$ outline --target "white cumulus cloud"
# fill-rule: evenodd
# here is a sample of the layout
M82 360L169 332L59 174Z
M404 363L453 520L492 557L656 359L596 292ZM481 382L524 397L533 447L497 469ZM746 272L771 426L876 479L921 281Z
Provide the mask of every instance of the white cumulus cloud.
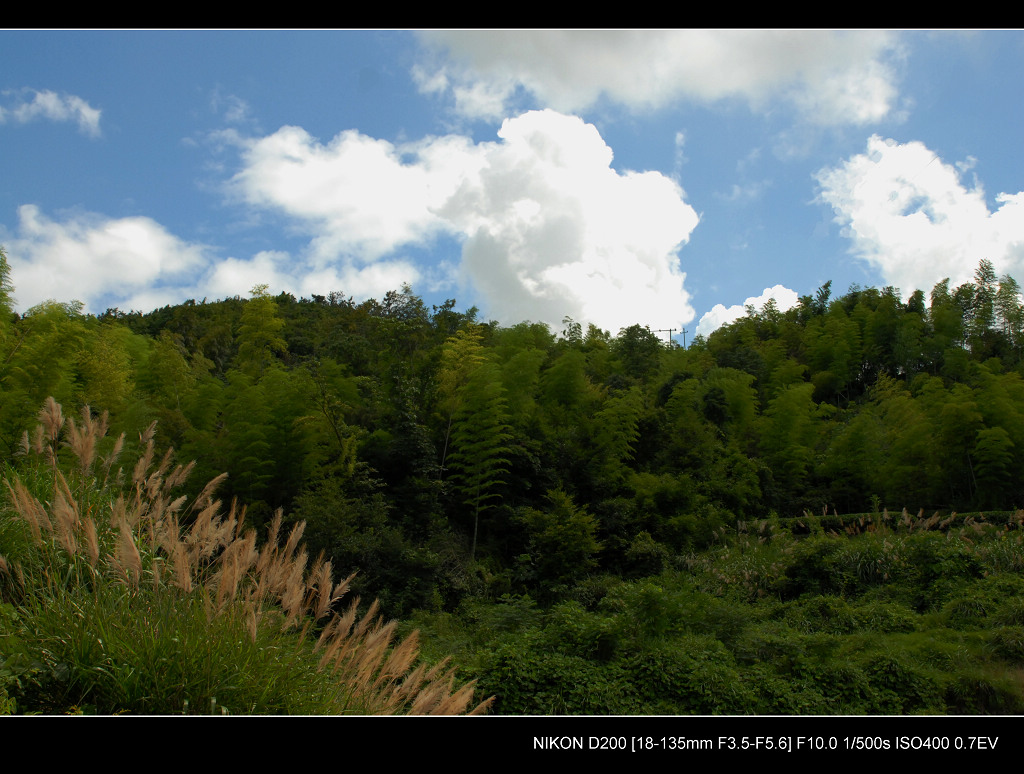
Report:
M13 103L7 106L0 106L0 123L8 122L25 123L41 119L62 122L72 122L77 124L80 131L92 137L100 137L100 126L101 110L94 108L85 100L75 95L61 94L48 90L41 91L25 89L18 91L5 91L3 96L16 95Z
M964 165L947 164L921 142L900 143L874 135L868 140L866 152L852 157L837 166L819 171L820 199L834 208L835 218L852 244L852 251L880 272L886 283L900 288L905 297L917 288L929 292L936 283L949 276L952 287L971 280L980 259L990 259L998 273L1021 276L1024 265L1024 193L1000 193L995 197L998 207L991 211L980 183L965 184L957 167L970 168L973 160Z
M187 283L205 263L204 247L179 240L153 220L143 217L112 219L92 214L72 216L62 222L51 220L34 205L24 205L18 208L18 228L5 242L19 309L24 310L48 299L62 301L81 300L89 311L103 311L91 307L104 299L111 299L114 305L147 311L162 304L179 302L183 296L169 285Z
M611 168L612 152L595 127L578 118L548 110L530 112L503 122L496 142L475 143L460 135L432 137L398 146L348 130L324 145L297 126L244 144L242 169L231 182L244 201L285 215L311 236L311 262L319 270L349 281L346 293L376 272L383 281L416 271L395 252L405 246L423 246L442 232L462 242L461 276L483 294L487 302L486 314L507 323L530 319L557 325L565 315L613 330L638 322L672 326L689 321L693 315L676 252L688 239L699 219L676 182L657 172L618 172Z
M59 221L47 217L34 205L24 205L18 209L19 225L11 234L2 234L10 264L18 311L24 311L48 299L83 302L86 312L99 313L110 305L126 310L148 311L189 298L246 297L255 285L266 283L275 293L284 291L307 297L338 289L358 298L379 297L407 282L415 283L422 276L413 264L399 259L377 261L368 266L319 266L283 251L262 251L248 258L221 257L204 245L189 243L168 232L162 225L146 217L110 218L93 213L75 214Z
M699 221L678 183L659 172L616 171L611 165L613 153L594 126L572 116L545 109L505 120L494 141L477 143L458 133L395 144L346 130L324 144L299 127L285 127L265 137L246 138L236 132L219 138L240 148L240 167L228 183L233 196L247 207L270 214L308 238L308 246L295 254L270 249L250 256L223 257L210 248L181 239L147 217L112 218L87 212L48 218L35 204L20 207L18 226L4 236L21 310L49 298L82 300L91 312L110 306L144 311L189 297L245 296L256 283L305 296L337 290L357 298L377 297L404 284L435 284L444 276L475 289L486 316L508 324L532 320L559 326L564 315L612 331L637 323L666 328L687 324L694 316L678 254ZM443 237L457 252L434 269L419 265L417 254L435 248Z
M717 304L708 312L701 317L696 330L697 335L709 336L713 331L746 315L746 306L752 306L759 312L770 299L775 299L777 309L781 312L788 310L797 304L799 296L796 292L781 285L776 285L770 288L765 288L760 296L747 298L743 303L727 307L721 304Z
M233 186L248 203L276 210L298 221L308 233L315 236L315 255L322 263L342 257L372 261L404 244L424 240L444 226L430 210L451 193L442 157L439 170L433 165L434 156L443 156L444 141L429 145L417 153L417 163L402 163L403 152L418 152L414 147L399 149L387 141L375 139L353 130L342 132L325 146L299 127L287 126L268 136L245 143L243 169L234 177ZM469 155L459 150L460 159Z
M498 134L503 141L486 147L487 165L465 183L444 208L444 216L464 233L463 270L487 296L493 316L504 321L531 319L557 324L565 314L615 332L636 322L669 328L689 321L694 316L676 254L698 223L697 213L684 200L678 184L657 172L617 172L611 168L612 152L591 124L551 111L539 111L506 120Z
M435 54L432 61L419 63L413 71L423 93L451 94L459 113L474 118L497 119L504 115L520 89L530 93L544 106L564 112L580 111L605 98L638 110L658 108L682 99L710 102L738 97L757 109L765 107L770 99L784 98L814 124L867 124L892 114L898 98L897 72L901 51L898 35L881 31L763 30L464 30L422 32L421 37Z

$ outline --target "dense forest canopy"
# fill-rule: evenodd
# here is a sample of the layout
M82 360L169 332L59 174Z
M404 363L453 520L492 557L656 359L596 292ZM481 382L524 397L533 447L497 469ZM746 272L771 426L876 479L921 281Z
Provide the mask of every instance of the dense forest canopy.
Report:
M626 571L638 533L672 552L702 544L716 526L755 516L890 509L969 510L1013 507L1021 503L1024 459L1023 308L1018 283L982 260L972 282L951 289L946 281L902 300L898 289L853 288L835 297L828 282L783 314L771 302L683 349L637 324L613 334L566 318L561 332L527 321L509 327L480 321L476 308L458 312L454 299L429 310L408 286L360 303L338 292L298 299L257 286L250 297L185 303L146 313L118 311L87 316L75 302L48 302L19 315L12 313L14 281L4 260L0 324L0 452L14 464L23 435L48 395L69 406L86 404L136 434L155 418L160 442L197 461L202 481L226 471L225 495L240 498L262 524L278 507L309 522L312 543L361 570L364 584L391 597L396 608L444 603L466 591L466 557L492 563L492 582L515 587L527 576L554 582L555 570L516 564L535 545L560 542L557 529L575 530L573 550L607 570Z
M50 396L67 407L87 405L132 440L155 420L158 444L196 462L195 487L226 471L221 496L247 504L250 521L265 535L278 508L290 523L305 522L308 548L355 572L354 590L378 596L389 616L454 610L471 600L529 598L554 605L587 577L644 578L673 566L673 558L705 550L749 520L828 514L1008 510L1024 503L1024 307L1017 282L982 260L973 283L914 292L904 301L896 288L853 288L836 297L828 283L784 313L769 303L683 349L637 324L612 334L567 318L560 332L530 321L508 326L482 321L476 308L458 311L454 299L429 309L409 286L360 303L338 292L301 299L257 285L250 297L185 303L149 312L84 313L76 302L48 302L19 315L12 311L14 284L5 260L0 265L0 454L10 470L17 470L41 405Z

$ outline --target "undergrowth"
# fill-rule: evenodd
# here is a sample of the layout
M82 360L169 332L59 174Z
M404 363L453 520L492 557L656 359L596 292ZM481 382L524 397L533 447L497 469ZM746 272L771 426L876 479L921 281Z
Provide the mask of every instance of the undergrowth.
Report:
M673 568L640 579L580 583L564 600L540 607L528 596L507 595L496 602L467 604L453 614L419 614L417 624L443 641L495 699L498 714L886 714L1017 714L1024 711L1024 513L1016 512L997 519L899 516L859 521L848 530L791 530L764 522L725 537L710 549L675 558Z

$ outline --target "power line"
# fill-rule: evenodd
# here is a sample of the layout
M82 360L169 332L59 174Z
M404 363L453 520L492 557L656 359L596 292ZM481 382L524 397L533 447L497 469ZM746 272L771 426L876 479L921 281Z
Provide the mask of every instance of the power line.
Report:
M678 330L674 328L670 329L656 329L655 332L666 332L670 335L667 338L668 343L671 345L671 334L678 332ZM685 334L685 328L684 331ZM685 343L684 346L685 348Z

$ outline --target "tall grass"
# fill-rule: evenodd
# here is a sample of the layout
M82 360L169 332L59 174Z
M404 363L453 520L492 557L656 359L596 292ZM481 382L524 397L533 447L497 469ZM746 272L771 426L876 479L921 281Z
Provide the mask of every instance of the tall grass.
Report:
M174 464L172 452L156 457L152 426L140 437L139 454L127 473L118 465L125 437L109 442L106 416L94 419L87 406L76 424L51 397L40 413L37 431L22 440L29 464L4 479L10 506L0 512L0 708L22 712L339 714L449 714L485 712L489 701L473 706L474 684L455 685L455 669L446 661L431 667L419 661L417 633L397 641L394 622L384 623L375 602L362 611L359 598L345 600L351 578L335 583L331 563L321 557L311 560L301 543L304 523L283 536L279 511L262 546L234 502L225 513L214 492L223 477L212 480L192 502L175 494L193 467Z

